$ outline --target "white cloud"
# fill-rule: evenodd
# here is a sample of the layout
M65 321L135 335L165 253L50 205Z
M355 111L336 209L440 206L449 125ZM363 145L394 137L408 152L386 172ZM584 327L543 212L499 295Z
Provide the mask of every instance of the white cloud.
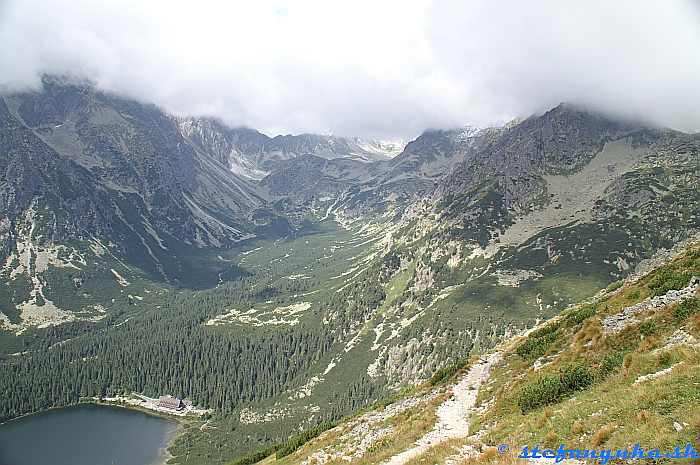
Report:
M592 1L575 3L551 1L337 1L176 1L12 0L0 5L0 82L10 80L16 85L38 82L36 73L56 73L91 79L104 89L161 105L173 112L217 115L232 125L244 124L268 133L333 132L346 135L414 137L425 129L484 123L530 113L572 100L686 129L700 129L700 15L696 4L688 2Z

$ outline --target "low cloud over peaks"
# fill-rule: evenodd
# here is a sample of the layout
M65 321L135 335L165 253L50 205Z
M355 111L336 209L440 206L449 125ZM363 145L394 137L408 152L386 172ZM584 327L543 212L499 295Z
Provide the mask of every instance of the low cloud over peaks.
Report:
M507 2L473 1L329 2L317 1L199 2L47 0L11 0L0 4L0 81L15 87L37 85L39 74L60 74L93 81L102 89L154 103L174 113L218 116L231 125L246 125L268 133L332 132L347 136L413 138L427 128L444 128L469 124L478 125L530 114L568 100L686 130L700 130L700 11L694 2L592 1L573 5L554 1Z

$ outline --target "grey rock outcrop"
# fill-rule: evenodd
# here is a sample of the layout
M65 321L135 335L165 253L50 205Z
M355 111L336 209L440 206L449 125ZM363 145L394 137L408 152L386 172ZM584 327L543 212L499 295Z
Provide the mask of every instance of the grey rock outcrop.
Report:
M697 291L700 287L700 278L695 276L690 279L689 285L679 290L669 290L665 295L650 297L632 306L623 308L620 312L605 318L602 323L605 332L612 333L618 333L623 329L637 322L636 316L650 310L660 309L694 296Z

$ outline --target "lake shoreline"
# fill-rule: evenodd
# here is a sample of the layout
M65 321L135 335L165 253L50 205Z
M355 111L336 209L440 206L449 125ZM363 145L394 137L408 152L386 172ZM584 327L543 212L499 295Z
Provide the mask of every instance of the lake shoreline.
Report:
M169 460L176 457L169 452L170 445L172 445L176 437L177 437L184 433L185 431L182 426L182 423L178 421L178 426L168 433L166 433L165 438L163 444L159 449L158 453L158 457L152 465L166 465Z
M23 414L4 421L0 422L0 426L10 423L17 420L54 410L83 405L93 405L123 408L129 410L142 412L150 416L176 422L179 424L182 423L184 417L182 417L133 405L116 402L103 401L92 398L91 400L81 401L59 406L54 406L28 413Z

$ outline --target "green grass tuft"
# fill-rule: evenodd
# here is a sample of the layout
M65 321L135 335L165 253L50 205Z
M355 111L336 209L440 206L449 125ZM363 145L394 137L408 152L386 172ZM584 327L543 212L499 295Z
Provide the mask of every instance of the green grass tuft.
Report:
M605 355L601 361L600 366L600 370L601 376L605 377L607 376L621 366L624 360L626 353L625 351L617 351Z

